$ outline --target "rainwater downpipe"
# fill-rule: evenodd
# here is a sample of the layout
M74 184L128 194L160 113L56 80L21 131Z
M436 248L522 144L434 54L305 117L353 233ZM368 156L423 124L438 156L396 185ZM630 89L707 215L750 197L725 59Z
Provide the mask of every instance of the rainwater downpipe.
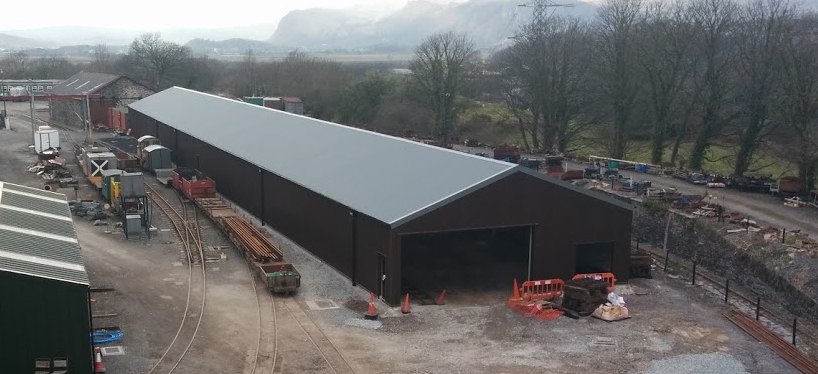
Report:
M260 200L261 205L260 216L261 226L264 227L265 223L265 194L264 173L264 169L258 168L259 175L260 181L260 189L261 193Z
M351 228L352 238L351 242L352 250L352 265L351 269L352 286L357 286L356 282L357 244L357 215L355 211L351 210L350 209L349 213L351 217Z

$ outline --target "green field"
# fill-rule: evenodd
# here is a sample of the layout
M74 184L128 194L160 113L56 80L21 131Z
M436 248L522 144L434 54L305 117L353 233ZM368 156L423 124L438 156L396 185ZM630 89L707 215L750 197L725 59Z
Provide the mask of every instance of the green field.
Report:
M511 114L504 103L491 103L475 102L470 104L461 112L455 134L462 139L471 138L490 144L500 144L504 143L523 145L516 120ZM703 166L704 172L726 175L732 174L734 161L735 147L723 144L710 146ZM797 175L797 170L791 163L769 154L761 154L749 171L771 175L775 178L785 175ZM579 158L586 158L591 155L598 156L606 156L603 144L590 140L595 136L586 136L585 139L575 141L571 146L573 155ZM632 161L650 163L650 143L645 141L641 142L631 142L625 158ZM685 162L689 159L692 143L683 143L680 147L677 162ZM670 160L672 146L668 146L665 150L663 158L666 162Z

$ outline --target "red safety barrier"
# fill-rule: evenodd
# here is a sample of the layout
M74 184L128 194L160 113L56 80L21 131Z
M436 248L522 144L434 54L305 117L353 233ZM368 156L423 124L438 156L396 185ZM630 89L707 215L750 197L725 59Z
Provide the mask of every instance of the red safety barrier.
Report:
M615 276L611 273L590 273L588 274L578 274L573 277L572 280L582 279L585 278L589 278L597 280L602 280L610 284L608 288L608 292L612 292L614 288L616 280Z
M521 293L522 299L527 301L536 300L550 300L562 296L564 282L560 279L549 279L547 280L527 281L522 284Z

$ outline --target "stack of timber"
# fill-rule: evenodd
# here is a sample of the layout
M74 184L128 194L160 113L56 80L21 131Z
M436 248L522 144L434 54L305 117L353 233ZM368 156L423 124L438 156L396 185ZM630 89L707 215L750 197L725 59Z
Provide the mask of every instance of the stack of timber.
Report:
M653 263L652 255L648 252L640 249L641 250L633 250L630 255L630 265L629 272L630 278L652 278L652 274L651 270Z
M589 316L602 304L607 303L608 288L610 285L605 281L588 278L584 278L574 280L566 281L563 287L563 296L562 307L575 312L580 316Z

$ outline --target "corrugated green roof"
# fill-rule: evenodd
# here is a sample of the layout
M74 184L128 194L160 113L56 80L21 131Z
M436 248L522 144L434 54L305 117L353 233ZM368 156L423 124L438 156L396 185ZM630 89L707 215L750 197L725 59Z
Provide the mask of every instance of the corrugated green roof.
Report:
M67 282L88 285L89 281L84 265L80 247L76 237L69 208L64 195L6 183L0 182L0 271L4 271Z

